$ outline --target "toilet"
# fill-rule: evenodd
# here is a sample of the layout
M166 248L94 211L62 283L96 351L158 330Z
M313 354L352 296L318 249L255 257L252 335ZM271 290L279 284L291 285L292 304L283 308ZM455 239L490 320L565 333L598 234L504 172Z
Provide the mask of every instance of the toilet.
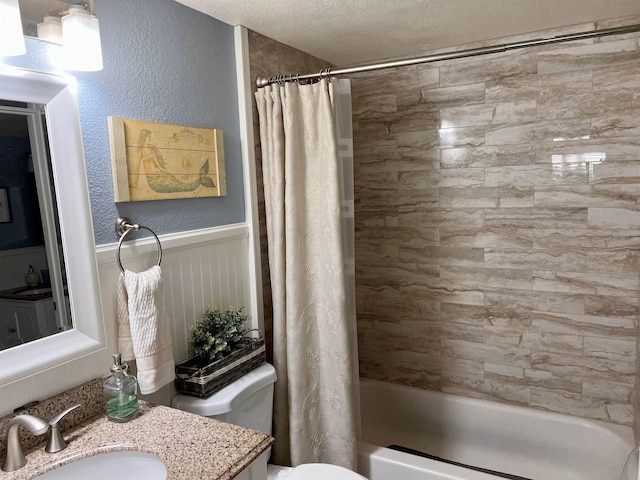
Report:
M192 413L213 418L271 435L272 431L272 425L273 391L276 378L275 368L268 363L264 363L207 398L201 398L180 394L175 396L172 401L172 407ZM297 480L325 480L329 477L333 480L367 480L366 478L345 468L329 464L314 463L301 465L292 469L285 467L279 467L269 466L272 472L278 471L276 479Z

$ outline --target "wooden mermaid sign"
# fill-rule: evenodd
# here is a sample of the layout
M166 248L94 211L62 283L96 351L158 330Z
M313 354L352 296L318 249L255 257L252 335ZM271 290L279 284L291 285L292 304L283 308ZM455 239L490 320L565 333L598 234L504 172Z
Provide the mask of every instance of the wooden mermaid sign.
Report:
M114 184L115 202L223 196L226 192L222 130L181 126L113 117L108 117Z

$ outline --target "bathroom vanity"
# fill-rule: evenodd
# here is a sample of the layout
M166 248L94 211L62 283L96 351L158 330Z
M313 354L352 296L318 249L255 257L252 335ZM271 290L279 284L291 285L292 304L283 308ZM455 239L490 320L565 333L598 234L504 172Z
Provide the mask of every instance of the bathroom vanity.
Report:
M67 425L62 425L63 436L68 443L67 448L58 453L50 454L44 451L46 435L35 437L23 431L22 442L27 460L27 465L12 473L0 472L2 480L22 480L31 479L62 465L102 453L129 450L149 453L158 457L167 467L167 480L206 478L213 480L251 480L266 479L268 450L274 439L265 434L226 423L163 406L156 406L141 401L139 416L126 423L115 423L108 420L105 413L101 393L102 378L81 386L42 402L21 412L30 414L47 420L57 412L75 403L81 403L81 407L68 414ZM8 422L14 415L0 418L0 432L3 444ZM0 452L4 452L4 445L0 445Z
M0 293L0 348L7 348L19 344L29 342L33 340L51 335L57 331L55 304L50 291L31 295L25 294L19 289L8 290ZM30 292L25 287L24 292Z

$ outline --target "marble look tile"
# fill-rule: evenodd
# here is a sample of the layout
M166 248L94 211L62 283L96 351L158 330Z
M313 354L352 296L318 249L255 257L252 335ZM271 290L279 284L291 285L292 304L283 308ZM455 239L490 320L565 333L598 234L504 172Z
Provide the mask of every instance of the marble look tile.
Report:
M586 265L586 259L584 254L577 252L558 250L526 251L501 249L501 250L486 248L484 251L484 264L489 267L500 268L527 269L533 275L532 270L541 269L547 269L555 271L569 271L576 272L585 271Z
M507 379L512 382L516 382L520 383L519 380L523 380L525 377L525 369L520 367L514 367L509 365L495 364L484 362L484 369L485 377L490 379L494 378L503 380Z
M488 146L460 148L445 148L440 150L440 168L492 167L506 166L511 165L525 165L535 163L535 150L533 145L521 144L514 145Z
M531 354L528 349L518 348L505 348L498 346L461 340L449 339L443 339L442 344L442 355L449 358L460 358L480 362L484 362L515 366L518 367L527 368L531 366Z
M399 258L401 262L422 264L471 266L482 265L484 260L484 249L459 247L433 246L424 246L418 247L407 245L400 247L399 254Z
M558 375L553 372L543 371L545 370L529 369L525 369L525 375L526 383L531 386L554 390L563 390L569 392L580 393L582 390L583 378L579 376L575 376L571 375L567 376Z
M537 102L532 100L528 100L524 101L520 101L504 102L496 104L494 115L492 121L493 124L510 124L534 121L537 117Z
M583 249L600 250L609 249L632 248L638 244L637 239L640 234L640 230L583 229L549 229L535 228L533 235L533 247L536 249L554 249L558 248L563 249ZM614 255L614 252L599 251L595 253L603 258L603 259L610 255ZM622 261L628 260L626 256ZM587 266L587 272L591 270ZM614 270L618 270L616 266Z
M640 187L637 185L640 184L640 161L632 162L606 162L598 164L594 164L591 170L589 180L591 184L614 184L618 185L623 184L632 184L636 186L636 195L640 195Z
M588 210L588 225L590 228L621 229L640 229L640 208L608 208L590 207Z
M435 301L432 292L421 292L414 289L410 290L402 288L392 288L388 286L377 288L366 287L361 285L357 285L357 291L362 311L366 313L374 313L379 316L388 318L400 316L402 318L437 318L439 310L439 303Z
M444 108L440 110L440 128L446 128L464 127L482 125L488 125L492 124L495 113L495 105L478 104L476 105L469 105L454 107Z
M640 68L637 62L631 62L627 64L608 69L597 69L593 71L593 88L594 92L599 93L603 91L615 91L626 90L637 91L640 86L640 81L639 76L640 72Z
M638 311L638 295L628 297L597 295L585 296L585 309L584 313L588 315L601 316L617 317L636 318Z
M571 355L553 352L532 352L531 357L531 363L534 368L541 370L550 371L559 375L575 375L593 378L607 379L616 381L627 382L633 379L635 375L635 363L580 355Z
M479 398L493 401L504 402L517 405L528 405L530 397L528 386L504 383L494 380L473 381L462 378L445 376L442 382L442 392L475 398Z
M484 145L485 141L485 127L473 126L471 127L449 128L440 128L438 132L439 136L439 145L441 148L456 147L475 147Z
M397 113L397 102L396 95L392 94L382 94L378 95L370 95L365 97L359 98L353 102L352 114L360 119L375 118L380 118L393 113Z
M583 295L568 294L564 293L518 290L504 290L497 291L485 291L484 296L486 305L497 306L501 308L517 308L525 310L533 310L549 312L573 314L585 314L585 299Z
M574 272L542 271L534 271L533 274L532 286L533 290L550 291L592 295L621 296L623 297L635 295L638 291L639 287L639 275L634 275L608 274L590 272L586 273Z
M462 323L443 323L440 333L440 341L445 338L448 339L461 340L473 342L487 342L487 331L481 326Z
M389 172L383 171L381 172L375 172L369 173L361 172L355 181L354 187L356 190L356 195L358 190L381 190L398 189L398 180L396 172Z
M497 208L497 209L485 209L485 224L490 227L543 228L552 228L559 229L563 228L572 229L570 228L580 229L587 228L587 208L564 208L560 209L544 208Z
M534 124L535 140L537 143L558 141L577 140L589 138L591 134L591 122L589 118L579 118L575 119L547 120L540 120Z
M529 207L533 207L534 203L533 190L503 187L505 188L440 188L439 202L439 206L443 208L480 208L519 207L524 208ZM450 171L455 172L460 171L458 169Z
M591 162L595 164L612 162L635 161L640 160L640 137L595 138L589 134L589 138L541 143L536 143L536 161L540 163L552 163L560 161L564 163L575 162Z
M491 332L495 332L501 329L507 329L511 331L522 331L528 328L531 324L530 313L523 310L519 310L509 307L501 309L493 306L479 305L469 305L441 302L440 307L440 317L443 322L452 323L469 323L479 325L483 325L486 330Z
M638 125L638 118L640 118L640 111L634 111L630 112L626 109L628 111L619 111L605 115L598 116L592 119L592 133L594 137L602 138L605 137L626 137L640 134L640 125ZM640 81L639 86L640 89Z
M622 361L635 362L637 346L637 339L624 338L600 337L584 336L584 354L599 358L603 358Z
M480 248L492 248L499 245L506 249L527 249L532 247L533 243L533 228L499 227L487 227L478 229L470 228L440 228L440 241L442 245L475 247Z
M588 315L578 315L553 313L534 311L531 322L532 328L537 331L561 334L590 335L604 337L612 336L622 337L634 335L637 327L636 319L617 317L603 317Z
M461 225L465 225L471 228L483 227L484 223L484 210L480 209L437 209L439 210L404 213L398 216L398 225L404 227L409 227L417 225L428 228L439 227L449 228Z
M561 207L563 206L572 208L579 207L627 207L636 205L637 201L638 195L634 195L621 189L596 189L593 185L557 186L536 185L534 196L534 207Z
M414 264L398 263L391 265L386 264L374 265L369 264L366 268L358 272L357 277L359 285L373 288L380 287L395 287L421 285L427 286L432 284L435 280L439 278L439 265L428 264L430 262L423 262Z
M498 125L487 127L485 144L488 145L505 145L516 144L533 143L535 138L535 122L526 122L519 125Z
M485 98L485 83L476 83L459 86L442 87L438 88L424 89L421 92L421 103L433 107L445 106L448 107L455 105L464 105L484 102Z
M524 165L497 167L489 167L485 168L485 185L488 187L530 187L546 185L568 185L587 184L589 180L589 170L586 165L578 164L560 164L554 165L534 164L532 165Z
M542 352L553 352L574 355L582 355L583 351L584 339L583 335L572 335L552 333L547 333L527 332L522 337L521 347L530 349L531 351Z
M542 75L550 73L563 72L574 70L586 70L599 67L608 67L640 58L637 40L633 39L597 43L547 51L539 54L538 61L538 74Z
M440 188L453 187L457 188L478 187L483 186L484 176L484 169L472 168L466 169L451 169L429 170L416 170L404 172L398 172L398 183L402 188L415 189Z
M480 81L484 82L491 81L503 81L508 78L513 77L517 77L536 73L537 67L537 55L531 52L526 49L522 49L509 55L502 56L494 55L490 55L485 58L470 62L455 64L451 64L445 63L440 69L440 82L442 86L462 85Z
M390 133L409 132L416 131L433 130L439 128L439 117L438 110L434 110L427 106L421 105L412 105L400 110L392 117L388 118L389 127Z
M598 111L591 92L585 92L583 93L572 93L558 94L551 96L538 99L537 116L538 119L571 119L592 116Z
M396 134L397 143L396 147L404 164L413 165L407 170L414 170L422 166L422 168L438 168L439 164L439 158L437 150L435 148L439 143L438 130L419 130L410 132L400 132ZM397 170L401 170L401 165L397 165Z
M535 408L539 408L556 412L600 420L605 421L614 421L617 423L628 423L630 420L629 416L631 412L627 411L624 415L617 409L613 412L611 410L615 406L604 400L593 400L582 395L569 393L562 390L554 390L538 387L531 387L530 400L530 405Z
M539 93L539 88L536 81L527 76L518 78L486 82L485 103L496 103L537 101Z
M586 252L586 272L599 272L615 274L634 274L638 272L640 256L640 252L636 249L623 249L619 251L609 251L602 252L600 251Z
M633 388L633 384L609 381L601 379L585 379L582 384L582 393L589 398L598 399L621 403L627 403L630 399Z
M532 275L531 271L505 268L472 267L448 265L441 264L440 273L440 278L448 282L458 285L474 288L480 288L484 287L493 288L503 288L531 290L532 282Z

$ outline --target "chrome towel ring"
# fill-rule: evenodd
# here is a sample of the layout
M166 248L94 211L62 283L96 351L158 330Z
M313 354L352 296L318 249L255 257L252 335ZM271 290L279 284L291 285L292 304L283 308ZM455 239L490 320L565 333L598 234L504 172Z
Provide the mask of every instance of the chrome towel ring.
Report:
M157 261L156 265L160 266L162 255L162 249L160 241L157 235L148 227L136 224L126 217L122 217L117 220L115 227L115 231L120 238L118 243L116 256L117 262L121 272L125 272L121 260L121 246L126 236L133 231L146 230L152 234L157 244L158 252Z

